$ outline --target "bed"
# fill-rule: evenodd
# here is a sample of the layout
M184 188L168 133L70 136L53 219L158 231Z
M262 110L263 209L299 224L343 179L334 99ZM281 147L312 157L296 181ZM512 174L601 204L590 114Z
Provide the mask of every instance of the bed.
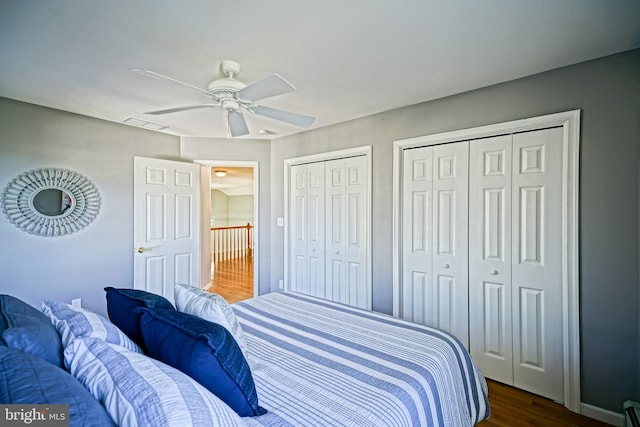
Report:
M139 290L105 287L109 319L97 313L59 301L43 300L41 311L10 295L0 295L0 404L67 405L70 427L137 426L171 427L208 426L377 426L471 426L489 416L486 382L459 341L448 333L387 316L295 293L273 293L230 305L221 296L185 285L176 285L175 306L164 297Z
M261 404L270 411L262 416L246 419L248 425L279 426L284 425L317 426L471 426L489 416L486 382L461 343L454 337L442 331L391 317L295 293L273 293L234 304L235 312L243 329L249 350L248 360Z

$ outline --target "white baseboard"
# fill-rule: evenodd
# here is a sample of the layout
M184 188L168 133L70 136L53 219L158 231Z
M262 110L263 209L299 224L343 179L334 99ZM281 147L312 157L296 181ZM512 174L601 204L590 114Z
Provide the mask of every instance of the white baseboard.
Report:
M622 413L618 413L600 408L592 405L581 402L580 407L580 411L582 415L604 422L617 427L623 427L624 423L624 416Z

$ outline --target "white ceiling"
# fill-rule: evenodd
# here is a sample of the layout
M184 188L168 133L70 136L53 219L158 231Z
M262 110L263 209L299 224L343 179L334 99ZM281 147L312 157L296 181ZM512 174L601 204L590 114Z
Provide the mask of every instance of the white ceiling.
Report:
M211 189L219 190L223 192L228 196L252 195L254 192L253 168L247 167L213 166L211 169L211 178L210 183ZM226 172L225 176L220 177L216 176L215 171L220 170Z
M0 96L118 122L130 117L170 126L164 132L184 136L228 137L223 112L217 109L196 110L160 116L144 115L144 111L202 103L208 100L199 92L183 86L134 74L130 68L148 69L203 87L219 75L219 62L229 58L241 63L240 80L250 83L277 72L297 87L297 92L262 100L261 104L316 117L315 128L458 93L630 49L640 47L640 0L249 0L229 1L207 0L55 0L1 0L0 5ZM256 131L266 129L275 133L272 138L300 132L298 128L252 114L247 120L251 134L246 138L263 138Z

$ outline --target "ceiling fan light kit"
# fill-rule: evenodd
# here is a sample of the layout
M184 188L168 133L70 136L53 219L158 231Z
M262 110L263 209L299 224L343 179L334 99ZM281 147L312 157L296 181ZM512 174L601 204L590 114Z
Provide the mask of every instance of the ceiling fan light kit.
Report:
M135 69L131 71L142 75L166 80L192 88L204 93L207 97L213 100L214 104L204 104L185 106L145 112L145 114L159 115L204 108L211 108L220 107L227 112L227 119L229 132L232 137L242 136L250 133L242 111L243 109L249 112L304 128L308 128L316 121L314 117L255 104L255 101L295 91L295 87L286 80L277 74L273 74L259 81L249 85L234 78L239 74L241 67L236 61L226 60L221 63L220 68L225 77L211 81L207 86L206 90L191 84L148 70Z

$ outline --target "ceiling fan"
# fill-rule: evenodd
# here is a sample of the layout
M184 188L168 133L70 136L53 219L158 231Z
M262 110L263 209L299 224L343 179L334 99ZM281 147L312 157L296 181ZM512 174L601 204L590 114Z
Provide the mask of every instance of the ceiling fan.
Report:
M242 110L256 114L304 128L309 128L316 119L310 116L294 113L256 104L254 102L270 97L296 91L295 87L278 74L273 74L252 84L248 85L235 78L240 73L240 66L236 61L226 60L221 63L220 68L225 77L211 81L205 89L196 86L150 70L136 69L130 70L138 74L166 80L200 91L209 98L213 100L213 103L185 106L146 112L144 114L159 115L197 109L220 107L226 111L229 131L232 137L247 135L249 131Z

